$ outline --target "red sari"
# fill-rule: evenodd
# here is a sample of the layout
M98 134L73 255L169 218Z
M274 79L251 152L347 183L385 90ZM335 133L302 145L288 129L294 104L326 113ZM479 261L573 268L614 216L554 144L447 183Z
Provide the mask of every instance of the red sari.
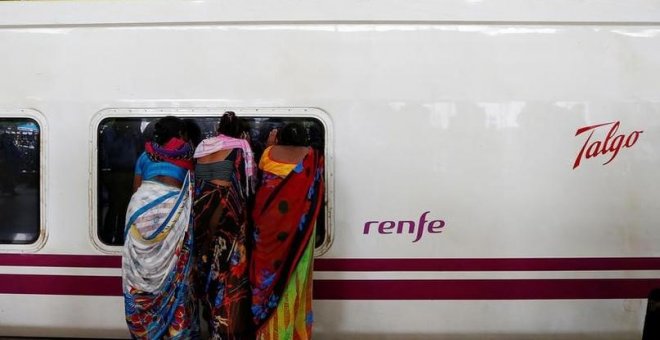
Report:
M304 159L284 178L264 171L262 183L257 193L252 215L254 224L254 243L251 257L250 280L252 291L252 313L258 339L302 339L311 337L312 316L311 311L311 282L315 223L324 194L323 177L323 159L320 153L310 148Z

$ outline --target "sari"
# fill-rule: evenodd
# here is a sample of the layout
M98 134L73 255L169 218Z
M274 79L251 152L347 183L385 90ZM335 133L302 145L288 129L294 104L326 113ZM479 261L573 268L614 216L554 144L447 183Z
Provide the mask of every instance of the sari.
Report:
M235 148L226 159L233 162L233 171L230 186L220 186L208 181L198 180L196 187L196 196L193 208L195 223L195 237L198 248L196 252L196 282L205 317L209 319L210 339L252 339L252 329L250 319L250 289L248 277L247 216L247 200L250 177L246 170L243 149Z
M254 242L250 270L250 280L252 288L252 311L257 339L310 339L313 319L312 308L312 279L313 255L315 244L315 222L324 196L323 175L323 157L311 147L304 159L285 176L264 171L261 186L257 192L252 216L254 224ZM263 154L268 157L268 150Z
M192 289L192 255L193 239L191 219L192 187L189 172L181 189L154 181L144 181L132 197L128 207L125 240L122 257L122 272L126 319L131 335L136 339L187 339L199 337L197 310Z
M193 263L192 250L194 241L191 215L193 186L190 171L186 171L182 187L178 188L155 181L145 180L132 196L127 209L125 229L125 241L122 254L122 282L125 305L126 321L132 337L136 339L190 339L199 337L198 313L193 291L192 271ZM155 162L167 162L188 170L192 169L192 146L178 138L173 138L162 146L150 141L145 146L147 156Z

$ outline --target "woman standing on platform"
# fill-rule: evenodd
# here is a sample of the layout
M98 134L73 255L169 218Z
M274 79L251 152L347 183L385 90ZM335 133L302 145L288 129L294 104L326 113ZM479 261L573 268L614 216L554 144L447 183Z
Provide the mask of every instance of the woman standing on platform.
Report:
M136 165L134 185L136 191L131 198L126 215L125 241L122 256L123 289L125 301L126 320L132 336L137 339L189 339L199 337L199 331L196 304L193 294L191 273L193 264L191 253L193 242L191 213L193 188L191 178L193 147L182 137L186 135L184 122L172 116L162 118L155 124L153 140L145 144L145 151L139 158Z
M254 242L250 270L250 279L252 287L252 306L253 320L257 328L256 339L311 339L312 323L312 269L315 240L315 223L324 194L323 173L323 158L321 152L309 147L309 139L303 126L294 123L286 125L279 133L275 131L271 132L270 140L277 134L277 145L266 148L260 160L259 167L263 172L261 183L256 195L255 204L252 214L254 225Z
M247 239L248 235L247 210L247 200L252 190L255 171L252 151L247 141L241 138L244 128L240 119L232 112L226 112L221 119L218 131L219 135L202 141L195 151L197 184L194 207L196 243L197 247L196 279L199 294L202 301L204 315L209 319L209 328L212 339L248 339L253 337L253 331L250 319L250 290L248 278L249 269Z

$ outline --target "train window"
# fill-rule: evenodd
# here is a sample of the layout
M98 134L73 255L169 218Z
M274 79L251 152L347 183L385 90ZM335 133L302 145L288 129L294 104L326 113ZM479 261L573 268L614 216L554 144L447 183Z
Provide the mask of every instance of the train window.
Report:
M153 124L159 117L114 117L103 119L99 124L97 132L98 149L97 214L97 232L99 240L106 245L118 246L123 244L123 234L126 210L132 194L132 189L134 166L137 159L144 150L144 144L150 137L153 132ZM257 162L265 147L266 140L271 129L280 128L290 122L298 122L307 128L310 134L312 146L325 151L325 126L319 119L310 117L269 117L240 115L250 127L250 140ZM201 138L215 136L219 119L219 112L212 117L182 117L195 122L201 129ZM329 239L327 208L324 202L317 223L317 247L328 245Z
M36 242L40 235L40 127L36 120L28 118L0 118L0 217L0 244L31 244Z

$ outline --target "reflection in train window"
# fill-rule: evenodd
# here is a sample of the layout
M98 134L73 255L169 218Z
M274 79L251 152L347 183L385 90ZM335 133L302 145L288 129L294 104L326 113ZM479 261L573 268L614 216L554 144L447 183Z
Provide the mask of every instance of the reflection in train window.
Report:
M0 244L28 244L33 243L39 238L40 226L40 128L37 122L32 119L24 118L0 118Z
M144 150L144 144L150 137L153 132L153 123L159 118L153 117L147 118L108 118L103 120L98 127L98 175L97 206L98 212L97 229L98 237L104 244L117 246L123 244L123 235L126 209L132 194L132 187L135 161ZM274 128L280 128L290 122L297 122L306 127L310 134L312 146L323 151L325 147L325 130L323 125L317 118L301 117L242 117L250 127L250 140L257 163L264 149L269 132ZM202 138L216 136L219 119L219 117L201 117L187 118L195 121L201 129ZM328 235L326 228L326 207L323 203L317 223L316 242L317 246L324 244Z

